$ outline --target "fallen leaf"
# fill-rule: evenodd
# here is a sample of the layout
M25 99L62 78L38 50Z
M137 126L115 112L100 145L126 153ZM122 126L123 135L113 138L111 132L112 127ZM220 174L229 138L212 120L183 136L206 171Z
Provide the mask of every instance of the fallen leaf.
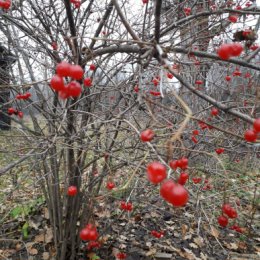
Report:
M44 252L42 256L42 259L45 260L49 260L50 256L51 255L47 252Z
M156 248L152 248L147 252L145 252L147 253L144 255L149 256L155 255L157 251Z
M220 233L215 227L211 226L211 234L216 238L218 238Z
M44 234L40 234L36 236L35 235L34 241L39 243L40 242L44 242L45 239L43 238L45 237Z
M188 226L184 224L183 223L181 227L182 233L183 238L186 234L188 230Z
M194 243L200 247L202 247L204 245L204 241L202 237L197 237L193 239Z

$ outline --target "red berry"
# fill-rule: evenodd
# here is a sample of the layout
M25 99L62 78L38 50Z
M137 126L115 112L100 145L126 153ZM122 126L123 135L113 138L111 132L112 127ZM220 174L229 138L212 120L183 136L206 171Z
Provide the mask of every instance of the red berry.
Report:
M229 21L233 23L236 23L238 19L238 17L234 15L230 15L228 18Z
M230 51L230 44L222 44L219 48L217 52L217 53L220 58L224 60L228 60L231 56Z
M85 228L81 230L80 234L80 238L85 241L86 240L88 240L89 234L89 229Z
M115 183L113 182L107 182L106 187L108 190L112 190L115 186Z
M227 213L228 217L233 218L231 219L237 218L238 215L235 209L231 207L227 212L226 215Z
M75 196L76 195L78 191L77 192L77 187L75 186L69 186L68 189L67 193L69 197L70 196Z
M170 79L172 79L173 78L173 74L169 73L167 73L167 77Z
M226 78L225 76L226 81L231 81L232 78L231 77L227 75Z
M127 256L126 253L120 252L116 254L116 258L121 260L126 259ZM144 1L145 0L143 0L143 1Z
M143 5L144 4L147 4L148 2L148 0L142 0Z
M65 85L64 87L64 82L62 77L58 75L54 75L51 80L50 83L51 87L56 91L60 91L64 89Z
M159 162L151 162L147 167L147 176L150 182L154 183L152 184L157 184L161 182L165 179L167 175L166 171L166 167L164 165Z
M224 216L219 216L218 218L218 222L220 226L225 227L228 225L228 218L227 218Z
M139 92L139 88L137 84L134 88L134 92L137 93Z
M249 129L251 130L246 130L244 134L244 139L248 142L255 142L257 139L257 133L253 130Z
M153 79L152 81L154 85L155 86L156 86L160 83L159 82L157 78Z
M166 200L174 206L177 207L181 207L185 205L188 201L189 196L187 191L183 186L179 184L175 184L170 190L168 196L168 200Z
M170 192L171 194L171 191L176 184L173 180L167 180L163 182L160 189L160 193L161 197L167 201L169 201L170 197L171 197Z
M131 202L126 202L122 201L120 205L121 209L125 210L126 211L132 211L133 210L133 206Z
M199 130L193 130L192 133L194 135L199 135Z
M243 49L243 46L239 43L234 43L232 44L231 45L230 52L231 56L238 56L242 53Z
M258 49L259 47L259 46L255 44L251 46L250 49L250 50L254 51Z
M212 116L217 116L219 113L218 109L216 108L212 108L211 113Z
M179 167L183 170L184 170L188 168L188 159L185 157L181 158L179 161L178 159L179 163L178 161Z
M155 132L154 134L153 130L149 129L145 129L147 130L142 131L140 137L140 139L144 142L149 142L154 138Z
M74 79L78 80L82 79L82 78L84 74L84 72L81 66L77 65L71 65L70 68L70 76Z
M10 8L11 4L11 0L1 0L0 3L0 7L1 7L6 10L8 10Z
M85 78L83 82L84 84L84 86L89 87L93 86L92 85L92 79L88 77L86 78Z
M260 133L260 118L256 118L258 119L255 119L253 125L254 131L258 133L259 131Z
M162 94L158 91L152 91L151 89L150 93L151 95L156 96L160 96Z
M73 97L77 97L81 94L82 88L81 90L81 86L78 82L74 81L71 81L68 85L68 92L69 96Z
M217 154L220 154L224 152L226 150L223 148L219 148L215 150Z
M176 170L179 166L179 161L177 160L172 160L169 162L169 166L174 170Z
M233 76L241 76L242 73L240 72L238 68L235 68L237 69L233 72Z
M90 68L90 70L94 71L96 68L97 67L93 64L91 64L89 68Z
M12 108L8 108L8 114L11 115L15 113L16 111L16 109L15 109L11 107Z
M200 183L202 179L203 178L196 177L198 178L193 177L195 178L192 178L193 183L196 184Z
M57 65L56 68L56 73L61 77L63 77L70 76L70 72L71 66L70 64L64 61L63 61Z
M224 204L222 207L222 212L228 215L230 211L231 207L232 208L230 204Z
M197 80L196 79L195 84L199 85L203 84L203 81L201 80Z
M189 175L187 173L183 172L182 172L179 177L178 182L179 184L184 185L185 185L185 184L189 178Z
M22 111L19 111L17 115L18 115L19 118L23 118L23 114L24 115Z
M151 235L157 238L160 238L164 236L163 232L159 232L155 230L152 230L151 233Z
M198 143L198 141L195 136L192 136L191 140L196 144Z

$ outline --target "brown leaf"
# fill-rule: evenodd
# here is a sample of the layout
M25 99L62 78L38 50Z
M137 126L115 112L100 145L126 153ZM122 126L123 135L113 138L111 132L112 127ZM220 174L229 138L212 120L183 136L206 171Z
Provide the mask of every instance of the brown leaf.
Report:
M42 256L42 259L45 260L49 260L50 258L50 254L48 252L44 252Z
M193 239L194 243L200 247L202 247L204 245L204 241L202 237L198 236L200 237L197 237Z
M32 255L37 255L38 254L38 250L35 248L32 248L28 249L29 254Z
M44 234L40 234L36 236L35 235L34 241L40 243L40 242L44 242L45 239L43 238L45 237Z
M155 255L157 251L156 248L151 248L148 252L147 251L145 255L147 256L151 256Z
M186 234L188 230L188 226L184 224L183 223L181 227L182 231L182 236L183 238Z
M51 230L51 228L47 228L46 234L45 237L45 242L48 243L52 242L53 238L52 228Z

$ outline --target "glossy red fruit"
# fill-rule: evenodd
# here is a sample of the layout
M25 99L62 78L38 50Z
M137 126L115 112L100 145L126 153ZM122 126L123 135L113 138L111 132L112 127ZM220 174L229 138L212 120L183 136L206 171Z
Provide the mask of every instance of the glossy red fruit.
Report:
M67 191L67 195L70 196L75 196L76 195L78 191L76 186L69 186Z
M218 148L215 150L217 154L221 154L226 150L223 148Z
M89 229L85 228L80 231L80 236L81 240L85 240L84 241L88 240L89 236Z
M195 136L192 136L191 141L192 139L193 143L197 144L198 142L198 141Z
M135 87L134 85L134 92L137 93L139 92L139 88L137 84Z
M160 81L156 78L155 77L152 81L154 85L154 86L158 86L159 82Z
M11 115L15 113L16 113L17 110L11 107L12 108L8 108L8 114Z
M219 113L218 109L216 108L212 108L211 113L212 116L217 116Z
M147 174L148 180L154 184L157 184L161 182L167 177L166 168L164 165L159 162L151 162L147 167Z
M257 134L254 130L248 129L250 130L246 130L244 134L244 139L248 142L255 142L257 139Z
M84 74L84 72L81 66L77 65L71 65L70 70L70 77L72 77L74 79L78 80L82 79L82 78Z
M167 77L170 79L172 79L174 77L173 74L169 73L167 73Z
M68 85L68 92L69 96L73 97L77 97L81 94L82 88L81 90L81 86L78 82L74 81L71 81Z
M24 115L22 111L19 111L17 115L18 115L19 118L23 118Z
M228 60L231 56L230 49L230 44L222 44L219 48L217 52L218 56L222 59L224 60Z
M259 133L260 131L260 118L258 118L254 120L253 127L255 132Z
M122 260L126 259L127 256L126 253L120 252L116 254L116 258L120 260ZM144 1L145 0L143 0L143 1Z
M226 215L227 213L228 217L233 219L237 218L238 215L236 210L235 209L231 207L227 212Z
M179 167L183 170L184 170L188 168L188 158L184 157L179 160L178 159L179 163L178 161Z
M94 241L97 240L98 236L98 233L96 227L91 224L88 224L85 228L81 230L80 234L80 238L85 241L88 240Z
M195 84L199 85L203 84L203 81L201 80L197 80L196 79Z
M199 130L193 130L192 133L194 135L199 135Z
M196 177L192 178L193 183L196 184L200 183L202 180L203 179L199 177Z
M231 45L230 52L231 56L238 56L242 53L243 49L243 46L239 43L234 43Z
M235 68L237 69L233 72L233 76L241 76L242 75L241 70L240 72L238 68Z
M161 197L167 201L169 201L171 197L171 191L176 184L173 180L167 180L163 182L160 188L160 193Z
M69 62L63 61L59 63L56 67L56 73L61 77L65 77L70 75L71 64L67 63Z
M91 64L89 68L91 68L89 69L93 71L96 70L96 66L93 64Z
M151 233L151 235L157 238L160 238L164 236L163 232L159 232L155 230L152 230Z
M108 190L112 190L115 186L115 183L113 182L107 182L106 187Z
M169 166L174 170L176 170L179 166L179 161L177 160L172 160L169 162Z
M234 15L230 15L228 18L229 21L233 23L236 23L238 19L238 17Z
M142 2L143 4L147 4L149 0L142 0Z
M1 7L6 10L8 10L10 8L11 4L11 0L1 0L0 3L0 7Z
M226 81L229 81L227 82L231 81L232 77L231 79L231 76L228 75L225 77Z
M123 210L128 211L132 211L133 210L133 206L131 202L127 202L123 201L120 203L120 208Z
M228 215L230 212L231 208L232 208L230 204L226 203L227 204L223 204L222 208L222 212Z
M184 185L185 185L185 184L189 178L189 175L187 173L183 172L182 172L179 177L178 182L179 184Z
M171 190L170 191L168 195L169 199L168 202L172 204L172 205L176 207L180 207L184 206L188 202L189 196L187 191L183 186L179 184L175 184Z
M62 77L58 75L54 75L51 80L50 83L51 87L56 91L60 91L64 89L64 86L65 88L64 82Z
M85 78L83 82L84 86L89 87L93 86L92 85L92 79L90 77L86 77L88 78Z
M155 134L153 131L154 130L149 129L145 129L147 130L142 131L140 137L140 139L144 142L149 142L154 138Z
M218 222L220 226L225 227L228 225L228 218L227 218L224 216L219 216L218 218Z

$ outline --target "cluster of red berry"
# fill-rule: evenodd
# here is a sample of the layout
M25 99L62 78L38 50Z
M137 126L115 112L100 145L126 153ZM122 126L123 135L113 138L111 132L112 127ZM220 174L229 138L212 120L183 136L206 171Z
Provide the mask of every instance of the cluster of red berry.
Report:
M238 56L242 53L243 49L243 46L239 43L230 43L226 44L222 44L219 48L217 52L217 53L220 58L224 60L228 60L230 58L234 56L234 57Z
M78 97L81 93L82 89L80 83L75 80L80 80L81 80L84 74L84 72L80 65L73 65L63 61L56 66L56 72L57 74L53 76L50 82L51 87L56 91L58 92L60 97L64 99L71 97ZM83 82L85 86L89 87L93 84L91 78L85 78ZM65 86L64 82L64 77L71 77L73 80ZM90 64L90 70L95 70L96 66L92 64L91 66Z
M76 8L80 8L81 4L81 0L70 0L71 3L74 4L75 9Z
M129 211L129 212L133 210L133 206L131 202L129 202L121 201L120 206L121 209L125 211Z
M23 118L23 112L22 111L18 111L18 110L11 107L12 108L8 108L8 114L11 115L16 115L20 118Z
M108 181L106 185L106 188L109 190L111 190L115 188L115 183L110 181Z
M2 9L7 10L11 7L11 0L0 0L0 8L4 8Z
M164 231L160 231L152 230L151 233L151 235L157 238L162 238L164 236L165 232Z
M186 7L183 9L186 16L189 16L191 13L191 8L190 7Z
M169 162L170 167L174 170L177 170L175 169L179 168L183 170L184 170L188 168L188 159L185 157L182 158L177 160L173 160Z
M88 240L93 241L97 240L98 236L97 228L93 225L91 224L87 224L85 228L81 230L80 234L80 238L85 241Z
M225 149L223 148L217 148L215 151L218 155L224 153Z
M101 246L100 242L96 241L90 241L87 246L87 250L89 251L95 248L100 248Z
M235 219L238 217L237 211L229 204L224 204L222 207L222 215L218 217L218 222L220 226L225 227L227 226L229 221L228 218ZM236 224L230 227L231 229L236 231L242 233L242 229Z
M24 94L18 94L16 97L16 99L21 100L26 100L30 98L31 97L31 93L28 92Z
M122 252L120 252L116 254L116 258L121 260L126 259L127 256L126 253Z
M257 139L257 137L260 132L260 118L256 118L258 119L255 119L253 125L253 129L249 129L245 131L244 135L244 139L249 142L255 142Z

